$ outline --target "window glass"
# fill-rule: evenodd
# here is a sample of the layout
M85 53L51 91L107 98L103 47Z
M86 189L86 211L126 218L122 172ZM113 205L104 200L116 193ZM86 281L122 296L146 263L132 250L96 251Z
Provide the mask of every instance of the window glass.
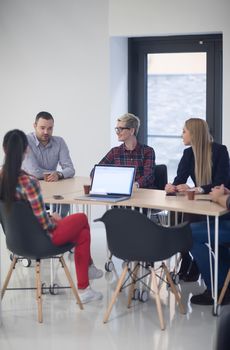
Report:
M206 118L206 52L191 52L187 53L156 53L147 55L148 68L147 69L147 143L154 148L156 155L156 161L158 164L163 163L167 165L168 169L168 176L170 183L174 179L179 161L182 155L184 147L181 136L185 120L192 117Z

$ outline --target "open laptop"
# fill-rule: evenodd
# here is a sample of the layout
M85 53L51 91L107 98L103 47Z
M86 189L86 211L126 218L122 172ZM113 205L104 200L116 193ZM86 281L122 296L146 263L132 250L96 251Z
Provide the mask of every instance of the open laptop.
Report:
M90 194L75 198L77 199L85 199L95 201L120 202L119 201L126 200L131 197L135 175L135 166L124 166L102 165L95 165L92 180Z

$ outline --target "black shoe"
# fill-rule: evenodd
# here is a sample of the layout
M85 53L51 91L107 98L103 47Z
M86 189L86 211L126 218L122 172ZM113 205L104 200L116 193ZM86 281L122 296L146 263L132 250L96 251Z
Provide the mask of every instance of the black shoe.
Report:
M204 293L197 295L192 296L190 300L190 301L192 304L203 305L213 305L214 301L211 294L211 291L210 291L206 289ZM225 305L230 304L230 291L228 288L225 293L225 295L222 302L222 305ZM218 295L220 294L220 290L219 289Z
M190 301L192 304L203 305L213 305L213 299L210 291L206 289L204 293L197 295L192 296L190 300Z

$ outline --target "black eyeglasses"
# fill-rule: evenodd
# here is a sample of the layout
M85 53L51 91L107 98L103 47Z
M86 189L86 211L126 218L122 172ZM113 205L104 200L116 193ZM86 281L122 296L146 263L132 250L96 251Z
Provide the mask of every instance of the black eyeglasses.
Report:
M119 133L123 131L124 130L130 130L130 128L128 127L116 127L115 129L116 133Z

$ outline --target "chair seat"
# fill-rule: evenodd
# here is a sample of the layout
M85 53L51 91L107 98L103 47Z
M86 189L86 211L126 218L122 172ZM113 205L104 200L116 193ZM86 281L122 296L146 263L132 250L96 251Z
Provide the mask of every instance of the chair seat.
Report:
M36 297L38 308L38 321L43 322L42 307L42 287L40 273L40 260L58 257L59 260L64 270L70 286L80 308L83 308L79 295L66 264L63 255L66 252L71 250L76 244L71 243L60 246L54 245L46 231L44 231L34 214L29 204L24 201L15 201L9 211L6 207L4 202L0 200L0 219L6 239L6 246L13 254L13 259L12 261L1 291L1 298L3 298L13 272L20 257L23 257L27 259L36 260L35 268L36 272Z
M161 267L172 290L179 305L180 311L184 314L184 308L171 276L166 266L163 261L171 257L177 253L189 250L192 245L192 235L190 225L186 222L174 227L166 227L158 225L138 211L134 210L118 208L109 209L100 219L94 221L101 221L105 224L108 247L112 255L125 261L123 270L119 279L115 290L104 317L104 322L107 322L113 306L120 292L124 282L127 278L127 272L131 279L131 283L128 300L128 308L130 305L138 277L138 270L130 273L130 263L148 263L151 274L151 291L153 291L156 299L156 303L161 329L165 329L165 325L162 310L156 273L154 267L154 262L161 262Z

